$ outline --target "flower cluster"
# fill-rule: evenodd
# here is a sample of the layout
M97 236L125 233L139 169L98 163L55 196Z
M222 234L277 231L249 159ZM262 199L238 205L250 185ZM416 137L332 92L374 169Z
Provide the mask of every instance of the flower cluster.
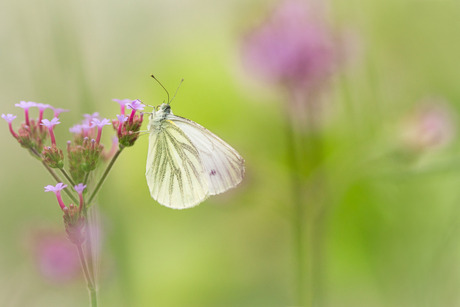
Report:
M60 114L69 110L55 108L48 104L39 103L28 101L22 101L14 106L24 109L24 120L16 132L13 126L13 121L18 117L12 114L0 115L8 124L10 133L19 143L23 147L27 148L34 157L42 161L54 178L58 181L58 177L52 169L59 169L81 198L84 188L89 180L90 173L95 170L102 160L107 160L116 156L116 150L120 151L127 146L133 146L139 135L139 131L143 120L143 113L139 113L146 107L138 100L125 99L121 100L113 99L121 105L121 113L116 120L101 118L98 113L84 114L84 120L79 124L75 125L69 129L73 136L73 141L67 141L67 163L64 162L64 151L57 145L54 128L60 124ZM60 182L56 187L47 186L45 190L55 192L62 210L65 212L66 225L72 225L72 229L76 228L84 202L80 198L80 205L77 210L75 204L64 205L60 193L63 189L67 194L72 195L65 184ZM113 125L117 136L113 138L111 149L105 152L102 142L102 136L103 126ZM47 109L53 110L51 119L43 118ZM32 118L31 109L38 109L38 118ZM126 108L132 109L130 113L125 116ZM75 240L79 235L69 235ZM68 165L69 173L64 168L66 163Z
M141 111L144 109L145 105L138 100L122 99L124 100L112 99L120 104L120 115L117 115L117 120L113 120L112 123L114 128L117 132L119 142L119 146L130 147L128 146L133 146L139 135L139 131L143 120L143 113L138 114L137 116L136 111ZM132 110L129 115L125 115L126 107Z
M66 233L69 240L76 246L89 291L92 303L97 301L91 237L91 228L88 221L88 210L116 160L125 147L133 146L138 138L143 119L143 113L141 113L145 106L138 100L124 99L126 100L114 100L120 103L122 113L113 120L100 117L98 113L85 114L82 122L69 129L73 136L73 140L66 143L67 158L64 162L64 152L58 145L55 135L55 127L60 124L60 114L68 111L45 104L27 101L22 101L15 106L24 109L24 120L16 132L13 126L13 122L18 116L11 114L2 114L1 117L7 122L11 135L36 158L40 160L51 175L57 181L57 185L49 185L45 186L45 192L53 192L63 213L63 219ZM111 125L115 128L116 135L112 140L111 150L105 151L102 141L103 127ZM102 175L92 189L91 183L95 176L90 176L100 163L111 159ZM32 118L29 110L38 108L38 118ZM54 111L51 119L44 118L47 109ZM69 201L63 200L63 192L69 197ZM125 114L127 107L131 110L129 114ZM66 183L61 179L60 174L64 176ZM73 189L68 187L73 185Z

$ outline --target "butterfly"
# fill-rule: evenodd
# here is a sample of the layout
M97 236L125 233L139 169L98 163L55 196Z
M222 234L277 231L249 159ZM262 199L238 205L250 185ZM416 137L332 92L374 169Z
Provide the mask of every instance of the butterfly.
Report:
M160 204L175 209L183 209L195 206L202 202L210 196L222 193L236 186L242 181L245 172L244 160L238 152L223 140L207 129L193 121L173 114L170 105L170 101L163 103L151 112L148 126L149 136L149 147L146 166L146 177L151 196Z

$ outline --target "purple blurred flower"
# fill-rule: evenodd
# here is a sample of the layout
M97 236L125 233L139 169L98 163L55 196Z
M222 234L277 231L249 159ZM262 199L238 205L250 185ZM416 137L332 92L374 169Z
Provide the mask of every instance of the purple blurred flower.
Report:
M87 186L82 183L79 184L75 186L74 185L75 192L76 190L78 194L82 194L83 191Z
M45 277L54 282L62 282L71 280L79 276L80 272L80 262L75 247L65 236L53 234L39 234L34 236L33 240L35 247L36 258L40 273Z
M124 115L125 113L125 109L127 104L131 103L134 100L130 99L121 99L123 100L117 99L111 99L114 101L120 104L121 111L120 113Z
M83 121L84 124L89 124L87 125L91 124L91 123L93 119L99 119L99 113L97 112L92 113L94 114L85 114L83 115L85 119Z
M59 117L60 114L64 112L69 112L69 110L60 108L57 108L51 107L54 113L54 117Z
M454 113L445 101L438 99L429 98L422 101L405 120L403 124L402 135L402 139L405 146L412 150L418 151L443 147L451 142L455 134L455 121L453 115Z
M83 131L82 125L78 124L74 125L73 127L69 128L69 132L76 134L81 134Z
M119 122L122 123L124 123L127 119L128 121L128 116L121 114L122 115L118 115L116 116Z
M274 83L280 83L291 88L311 88L325 81L335 69L336 55L334 49L334 39L330 30L326 25L309 11L305 2L297 0L285 0L279 4L265 22L247 34L243 43L243 58L245 65L267 81Z

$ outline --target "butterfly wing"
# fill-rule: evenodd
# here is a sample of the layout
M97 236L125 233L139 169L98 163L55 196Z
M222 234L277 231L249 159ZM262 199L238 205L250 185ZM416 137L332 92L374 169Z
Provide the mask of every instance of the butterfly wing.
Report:
M192 207L205 200L208 196L208 184L204 168L201 161L199 152L185 132L169 119L162 121L161 128L151 130L149 141L149 148L146 169L146 177L151 195L156 201L163 205L171 208L180 209Z
M209 130L194 122L185 118L173 115L167 117L178 126L186 135L198 152L207 181L209 194L212 195L218 194L236 186L242 181L244 174L244 160L236 150Z

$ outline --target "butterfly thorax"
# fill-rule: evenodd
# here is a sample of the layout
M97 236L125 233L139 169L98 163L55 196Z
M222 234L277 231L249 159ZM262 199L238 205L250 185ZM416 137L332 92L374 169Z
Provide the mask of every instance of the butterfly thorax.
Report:
M151 113L150 117L149 126L149 130L159 130L161 127L162 122L170 115L173 115L170 105L165 103L162 103L158 108L157 112L155 110Z

